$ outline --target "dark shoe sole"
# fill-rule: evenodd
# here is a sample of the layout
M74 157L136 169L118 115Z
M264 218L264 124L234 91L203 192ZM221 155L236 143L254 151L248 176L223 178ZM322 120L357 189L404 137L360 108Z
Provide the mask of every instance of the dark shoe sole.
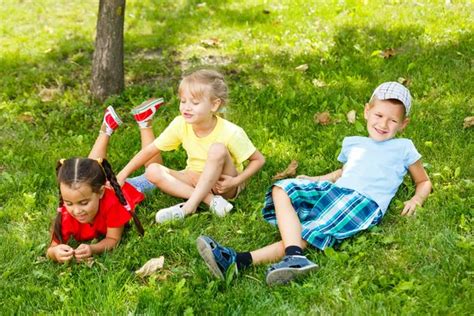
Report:
M309 273L319 268L320 267L317 264L311 265L301 268L282 268L271 271L266 275L266 283L270 286L284 284L288 283L293 280L299 277Z
M197 238L196 242L197 248L199 253L214 276L223 280L225 279L225 277L219 268L217 263L215 260L211 246L207 243L205 239L200 236L200 237Z

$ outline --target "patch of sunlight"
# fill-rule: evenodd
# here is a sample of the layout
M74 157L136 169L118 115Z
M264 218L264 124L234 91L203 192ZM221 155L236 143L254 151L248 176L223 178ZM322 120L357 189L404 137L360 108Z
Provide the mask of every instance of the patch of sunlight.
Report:
M290 161L294 159L298 159L298 154L300 145L290 140L278 139L270 139L262 146L261 151L265 153L267 160L282 161Z
M97 1L77 1L61 2L47 0L43 1L26 1L16 2L15 6L7 6L0 15L3 24L12 26L2 30L2 35L0 39L2 43L2 54L13 53L20 55L32 56L43 55L47 52L57 49L63 42L76 38L80 38L84 37L87 41L92 40L93 34L95 30L96 17L98 9ZM41 27L36 23L28 23L18 24L22 20L32 20L41 21Z

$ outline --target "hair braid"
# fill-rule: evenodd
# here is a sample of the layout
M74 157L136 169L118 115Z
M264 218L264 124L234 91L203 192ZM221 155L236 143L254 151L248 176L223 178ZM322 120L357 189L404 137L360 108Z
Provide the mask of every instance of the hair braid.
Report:
M124 196L120 186L117 181L115 175L109 162L105 159L103 159L102 162L102 167L104 168L105 176L112 186L115 192L115 193L119 200L122 205L126 205L128 204Z
M106 159L102 159L102 166L104 170L106 177L110 183L113 188L116 195L122 205L126 206L127 210L130 211L136 227L140 235L143 236L144 234L144 230L142 225L135 212L129 209L129 205L124 196L121 188L118 182L110 164Z
M62 214L61 209L63 205L63 200L61 192L59 187L60 185L58 181L58 183L59 201L56 218L55 219L53 229L53 236L57 238L60 242L61 243L63 243L62 233ZM62 162L58 160L56 167L56 177L58 177L59 171L62 166Z

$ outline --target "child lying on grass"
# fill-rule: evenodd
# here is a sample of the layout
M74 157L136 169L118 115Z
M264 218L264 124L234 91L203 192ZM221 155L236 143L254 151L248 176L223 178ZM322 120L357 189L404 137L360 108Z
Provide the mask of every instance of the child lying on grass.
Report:
M128 179L121 187L117 181L111 166L106 159L107 148L112 133L123 123L110 105L106 110L99 134L88 158L77 157L58 161L56 172L59 189L59 205L53 231L52 241L47 251L47 257L58 262L67 262L74 258L78 261L86 260L92 256L114 248L120 241L125 225L133 218L140 233L143 234L143 229L134 212L134 207L144 199L144 192L155 187L143 175ZM156 110L163 104L163 98L146 101L132 111L140 129L142 147L155 140L150 122ZM78 242L88 241L98 238L105 237L95 244L82 243L75 249L67 244L72 236ZM146 162L146 166L154 162L161 162L161 155L156 155Z

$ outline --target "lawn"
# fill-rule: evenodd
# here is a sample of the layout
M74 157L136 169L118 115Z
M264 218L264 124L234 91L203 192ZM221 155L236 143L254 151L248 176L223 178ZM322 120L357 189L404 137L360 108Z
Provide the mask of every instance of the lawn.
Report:
M432 314L469 315L474 309L473 286L474 128L463 128L464 117L474 116L474 8L471 1L334 1L271 0L209 1L129 0L126 7L125 34L126 91L99 104L90 98L89 90L98 1L2 0L0 15L0 254L0 314L293 314ZM44 258L59 197L53 169L58 159L86 155L94 142L105 106L113 104L126 123L112 138L108 158L118 172L140 148L138 129L128 111L151 96L163 96L167 103L153 123L157 136L178 113L177 86L183 73L198 67L212 67L224 73L231 89L231 103L224 116L242 127L268 160L262 171L255 176L235 204L235 212L220 219L203 210L181 222L154 225L155 211L180 201L155 191L137 210L147 232L142 238L131 228L115 251L96 257L93 264L55 264ZM384 81L398 81L408 84L414 99L411 122L402 136L413 139L433 183L434 191L415 217L400 217L403 202L413 194L415 188L407 176L380 226L323 252L307 250L308 257L322 266L320 270L306 278L285 286L269 288L264 282L265 266L251 268L234 279L214 280L196 250L195 239L203 233L239 250L250 250L278 240L279 232L260 217L264 193L272 182L272 176L286 168L292 159L299 161L298 174L322 174L340 167L336 159L344 136L365 134L363 107L375 86ZM149 259L163 255L165 259L164 268L150 277L140 278L133 273ZM183 168L186 156L182 150L164 154L166 166ZM314 114L328 111L331 121L328 125L315 124ZM345 114L355 109L357 121L349 123Z

